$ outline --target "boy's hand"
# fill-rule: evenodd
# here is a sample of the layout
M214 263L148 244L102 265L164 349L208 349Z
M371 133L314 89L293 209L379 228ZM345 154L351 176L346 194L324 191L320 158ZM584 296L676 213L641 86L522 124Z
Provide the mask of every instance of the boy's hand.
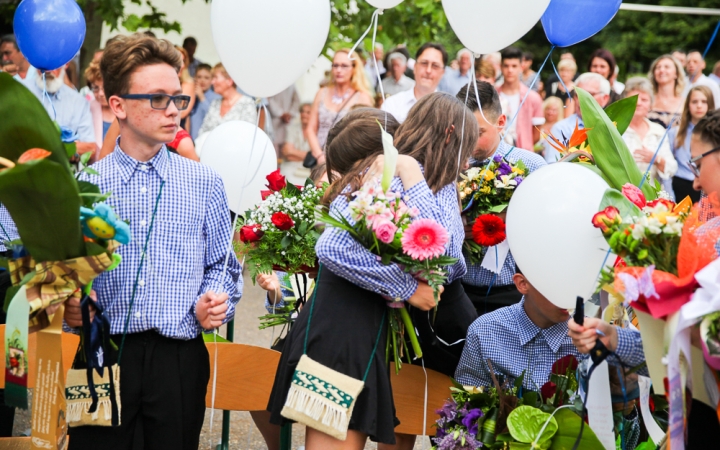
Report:
M211 330L220 327L226 317L226 313L228 306L226 302L228 298L227 293L216 294L210 290L201 296L196 306L196 316L198 321L205 330Z

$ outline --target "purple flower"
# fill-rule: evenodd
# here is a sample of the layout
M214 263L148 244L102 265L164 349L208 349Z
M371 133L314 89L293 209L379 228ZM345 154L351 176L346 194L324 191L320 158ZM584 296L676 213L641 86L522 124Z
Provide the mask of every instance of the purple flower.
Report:
M457 404L453 401L446 401L441 409L436 410L436 413L442 418L447 420L445 421L450 421L454 420L457 414Z
M468 413L462 420L462 424L466 427L468 431L471 435L476 436L478 432L478 420L483 414L480 409L471 409Z
M476 440L474 436L469 434L464 430L459 430L460 432L456 440L454 437L454 433L446 434L442 438L438 437L432 439L436 445L438 450L476 450L482 447L482 443ZM462 444L464 437L464 445Z
M517 176L517 177L513 179L516 181L518 187L523 181L523 178L521 176Z
M496 163L500 163L503 160L503 156L499 154L497 154L493 157L493 161Z
M508 175L512 172L512 168L507 163L503 162L498 166L497 172L501 175Z

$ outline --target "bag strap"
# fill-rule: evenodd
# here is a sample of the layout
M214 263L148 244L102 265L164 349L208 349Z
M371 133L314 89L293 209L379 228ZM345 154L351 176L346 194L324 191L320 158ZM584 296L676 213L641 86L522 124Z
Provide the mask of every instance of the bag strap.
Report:
M344 111L345 107L349 102L357 93L357 91L354 91L352 95L341 104L340 108L336 114L333 120L332 127L336 124L341 113Z
M309 315L305 335L303 347L303 355L307 354L307 346L310 326L313 314L316 296L320 286L319 282L322 269L322 264L319 265L318 276L316 281L316 285L311 302ZM384 308L384 310L380 325L372 353L363 377L361 381L365 382L367 378L377 351L378 346L387 314L387 308Z

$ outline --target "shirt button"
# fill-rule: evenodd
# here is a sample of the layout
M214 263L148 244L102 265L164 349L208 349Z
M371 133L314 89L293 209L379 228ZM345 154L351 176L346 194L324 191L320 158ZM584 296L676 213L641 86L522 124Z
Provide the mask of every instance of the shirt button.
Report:
M142 313L140 312L136 312L135 315L136 318L138 318L142 317Z
M140 286L144 286L145 284L144 280L139 280L138 285Z
M145 226L146 225L146 221L144 220L142 220L138 223L142 226Z
M142 187L140 190L141 193L145 193L147 192L147 188L146 187Z

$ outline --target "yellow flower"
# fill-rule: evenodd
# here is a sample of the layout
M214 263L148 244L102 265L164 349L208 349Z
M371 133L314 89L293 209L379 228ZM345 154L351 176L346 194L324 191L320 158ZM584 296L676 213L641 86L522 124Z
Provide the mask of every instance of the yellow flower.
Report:
M512 172L518 174L518 175L522 175L526 172L524 170L517 167L513 167L512 170Z
M492 191L491 190L490 186L484 186L478 191L483 194L488 194Z
M494 172L487 170L483 170L481 173L481 175L485 181L489 181L495 178L495 176Z

